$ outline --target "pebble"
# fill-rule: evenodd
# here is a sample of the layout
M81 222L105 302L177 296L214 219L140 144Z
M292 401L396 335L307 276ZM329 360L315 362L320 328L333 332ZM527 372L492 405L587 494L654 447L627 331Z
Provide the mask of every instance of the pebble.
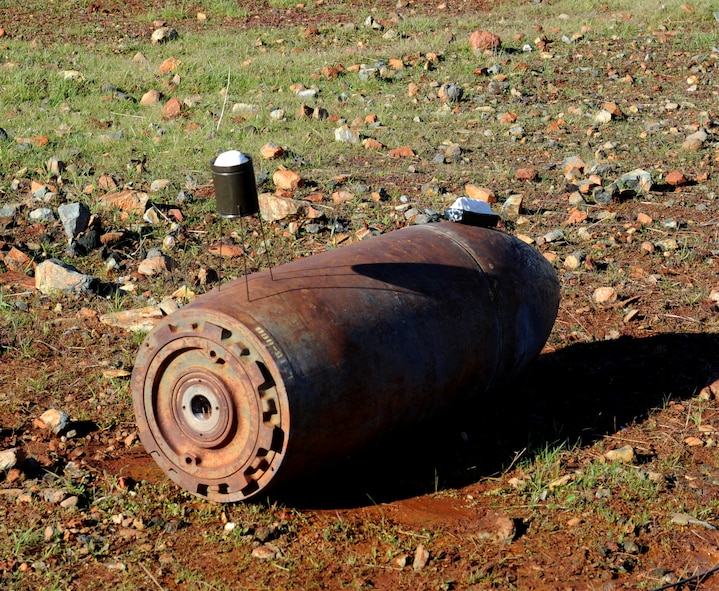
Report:
M18 462L18 448L13 448L9 449L0 451L0 471L6 471L10 470L16 466Z
M617 300L618 296L617 292L614 288L610 287L599 287L594 290L592 298L596 304L612 304Z
M153 192L159 192L165 189L169 186L171 181L168 179L157 179L153 180L150 186L150 190Z
M303 185L303 178L297 173L287 169L278 169L273 175L273 182L276 188L293 191Z
M292 217L303 215L307 209L307 204L302 201L281 197L268 193L261 193L258 198L262 217L265 221L277 221Z
M353 144L358 144L360 140L359 132L356 130L346 125L342 126L334 130L334 136L336 141L341 142Z
M44 427L52 431L53 433L58 434L67 428L70 423L70 416L65 412L58 409L47 409L39 418Z
M697 151L702 148L702 147L708 138L707 132L700 130L686 137L682 144L682 148L688 151Z
M58 207L58 214L63 225L67 237L71 241L76 237L87 229L91 215L90 209L83 203L76 202L72 203L63 204Z
M607 460L620 462L623 463L630 463L634 460L635 454L633 447L629 445L625 446L605 452L604 456Z
M276 551L270 547L266 545L262 545L257 547L252 550L252 556L259 559L266 560L273 560L276 556Z
M66 497L66 493L60 489L50 488L46 488L41 491L41 498L45 501L52 504L58 504L62 502Z
M504 219L511 220L516 220L519 216L523 200L522 195L516 194L508 197L502 205L501 210L501 214Z
M168 256L161 253L158 254L150 252L147 257L140 262L137 268L137 272L143 275L150 277L165 272L172 271L176 266L176 262Z
M414 571L420 571L426 566L430 556L430 554L423 544L419 544L416 549L412 566Z
M179 38L179 34L174 28L168 27L161 27L153 31L151 38L151 44L154 45L160 43L166 43L175 40Z
M59 292L82 294L86 294L90 293L94 278L81 272L76 268L57 259L48 259L38 264L35 270L35 287L43 294L48 295Z
M55 221L55 217L52 209L46 208L39 208L32 210L29 214L29 219L35 222L45 223L49 223Z

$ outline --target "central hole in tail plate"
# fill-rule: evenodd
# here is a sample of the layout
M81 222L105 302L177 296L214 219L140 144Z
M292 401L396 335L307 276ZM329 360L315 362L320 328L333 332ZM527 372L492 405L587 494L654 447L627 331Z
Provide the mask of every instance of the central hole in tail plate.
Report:
M212 415L212 405L206 397L202 395L196 395L192 397L190 404L192 414L197 421L209 421Z

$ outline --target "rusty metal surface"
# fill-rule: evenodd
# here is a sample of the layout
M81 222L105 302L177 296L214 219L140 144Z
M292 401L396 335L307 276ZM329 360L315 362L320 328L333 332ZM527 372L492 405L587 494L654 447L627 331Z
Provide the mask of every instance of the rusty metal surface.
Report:
M470 392L481 394L527 365L540 351L552 327L558 306L559 288L553 268L533 248L500 231L446 222L412 227L298 261L249 277L249 302L244 278L221 286L165 319L141 345L132 379L133 399L141 440L158 464L181 486L198 495L220 501L237 501L337 460L395 427L424 419L443 406L457 404L460 413L462 396Z

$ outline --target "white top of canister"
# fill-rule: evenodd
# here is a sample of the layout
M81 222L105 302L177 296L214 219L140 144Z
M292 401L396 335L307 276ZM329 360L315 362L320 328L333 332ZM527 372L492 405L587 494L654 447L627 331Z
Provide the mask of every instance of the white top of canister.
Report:
M493 214L492 210L489 204L483 201L464 197L460 197L451 206L452 209L459 209L470 212L484 214Z
M230 150L225 152L224 152L217 156L214 162L215 166L224 167L230 167L243 164L249 160L245 154L236 150Z

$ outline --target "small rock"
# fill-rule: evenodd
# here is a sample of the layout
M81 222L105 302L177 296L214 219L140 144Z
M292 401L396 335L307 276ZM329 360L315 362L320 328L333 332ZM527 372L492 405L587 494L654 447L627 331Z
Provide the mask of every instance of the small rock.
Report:
M148 306L142 308L101 315L99 318L100 322L108 326L119 328L132 332L147 332L156 326L159 321L165 316L162 311L158 306Z
M33 210L29 214L29 219L35 222L48 223L54 221L55 217L52 210L48 208L38 208Z
M306 210L307 206L306 202L276 196L270 193L261 193L258 198L262 217L265 221L278 221L290 217L303 215Z
M276 553L273 549L266 545L262 545L252 550L252 556L259 559L266 560L271 560L276 557Z
M154 105L159 103L162 98L162 95L160 91L153 89L148 91L141 97L140 104L144 106Z
M42 293L48 295L59 292L82 294L90 293L92 284L94 280L93 277L82 273L76 268L57 259L49 259L38 264L35 270L35 287Z
M73 495L66 498L60 502L60 507L67 509L73 508L77 506L79 501L78 496Z
M502 205L501 214L504 219L511 220L516 220L519 216L521 210L523 199L522 195L516 194L508 197Z
M455 84L443 84L440 88L438 92L438 96L442 101L447 102L458 102L462 99L463 93L463 89L459 86Z
M9 449L0 451L0 471L6 472L6 471L10 470L16 466L18 462L18 448L13 448Z
M261 147L260 152L264 159L273 159L282 158L285 153L282 147L274 143L267 143Z
M339 142L343 142L347 143L356 144L360 142L359 132L353 129L346 125L336 128L334 132L335 140Z
M44 426L55 434L60 433L68 427L70 423L70 418L68 414L61 410L55 409L49 409L42 414L39 419Z
M142 215L145 212L149 198L148 194L143 192L127 189L117 192L109 193L101 197L100 204L119 209L129 213Z
M243 117L247 118L257 116L260 110L260 106L255 104L241 103L237 103L233 105L232 110L233 114Z
M675 170L666 175L666 183L672 186L676 187L686 185L688 181L684 174L681 171Z
M706 141L708 137L707 132L700 130L696 132L687 136L682 144L682 148L688 151L698 151L703 145Z
M607 460L620 462L625 463L631 463L635 456L634 450L632 446L628 445L606 452L604 456Z
M618 296L617 292L614 288L610 287L599 287L594 290L593 295L593 299L595 303L600 304L610 304L616 301Z
M176 266L173 260L165 254L158 254L157 255L149 256L139 263L137 270L138 273L147 276L153 276L166 271L171 271Z
M388 152L388 155L394 158L403 158L414 157L415 155L414 151L408 146L405 146L393 149Z
M153 32L151 38L151 44L165 43L179 38L179 34L175 29L168 27L160 27Z
M182 113L183 105L181 101L176 97L171 97L165 104L163 108L163 116L167 119L173 119L179 117Z
M519 168L515 174L515 178L520 181L535 181L539 178L539 174L537 170L532 168Z
M66 494L63 490L59 489L52 488L42 489L41 495L42 499L47 502L51 504L58 504L62 502L65 498Z
M181 63L181 61L175 57L171 57L164 60L158 69L158 74L164 74L174 72L178 68Z
M66 169L66 165L63 161L56 157L51 157L46 163L47 168L49 172L53 175L58 176Z
M497 198L495 194L491 189L476 185L470 183L470 184L465 185L465 192L469 198L483 201L491 204L497 202Z
M647 193L651 190L653 183L651 173L642 169L636 169L623 175L615 181L616 186L621 190L628 189L633 190L639 193Z
M610 112L605 109L602 109L594 115L593 120L598 123L607 123L612 120L612 116Z
M469 42L470 46L474 52L479 52L488 50L495 51L501 47L502 43L500 37L487 31L480 30L476 30L469 36Z
M159 192L165 189L169 186L171 181L168 179L156 179L151 182L150 189L153 192Z
M430 554L423 544L419 544L416 549L413 562L413 570L418 571L422 570L426 565L429 559Z
M83 203L76 202L60 205L58 208L58 214L63 225L67 237L71 241L87 229L91 215L90 209Z
M303 185L303 179L299 174L293 171L285 169L278 169L273 175L273 182L278 189L291 190L295 190Z

